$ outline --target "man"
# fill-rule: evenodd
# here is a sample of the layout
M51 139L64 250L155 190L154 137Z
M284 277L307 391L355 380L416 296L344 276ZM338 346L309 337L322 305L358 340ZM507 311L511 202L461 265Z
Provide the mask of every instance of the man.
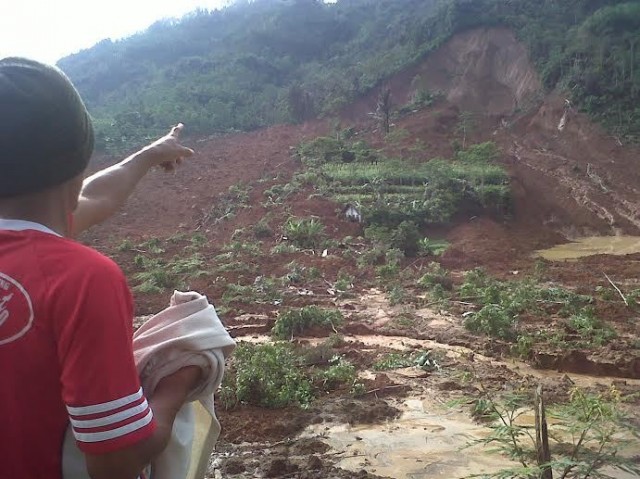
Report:
M69 80L58 69L25 59L9 58L0 60L0 413L0 479L61 479L61 454L63 438L69 420L92 479L134 479L167 444L176 414L201 374L198 368L185 368L161 381L152 397L146 397L140 386L132 354L132 298L122 271L108 258L67 238L107 218L120 207L146 172L155 165L169 169L193 152L179 143L180 124L170 134L118 164L83 181L83 174L93 150L93 129L85 106Z

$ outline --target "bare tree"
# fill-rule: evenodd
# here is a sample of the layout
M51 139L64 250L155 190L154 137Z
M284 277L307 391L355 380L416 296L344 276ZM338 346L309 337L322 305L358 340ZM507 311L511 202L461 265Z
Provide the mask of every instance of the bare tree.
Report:
M391 101L391 90L388 86L384 86L381 90L378 96L377 105L375 116L381 123L384 132L387 134L390 132Z

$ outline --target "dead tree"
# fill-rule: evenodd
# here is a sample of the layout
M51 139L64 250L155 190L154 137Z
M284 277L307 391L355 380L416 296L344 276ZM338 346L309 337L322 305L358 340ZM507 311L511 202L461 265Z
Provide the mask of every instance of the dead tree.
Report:
M376 117L380 122L383 130L387 135L390 131L391 102L391 90L388 86L384 86L379 94L377 102Z
M545 409L542 388L539 384L535 392L535 422L536 440L537 462L542 468L540 479L553 479L553 473L551 467L548 465L551 459L549 446L548 433Z
M312 95L307 91L297 85L293 85L289 88L288 97L288 110L291 117L296 123L300 123L306 121L314 116L314 104Z

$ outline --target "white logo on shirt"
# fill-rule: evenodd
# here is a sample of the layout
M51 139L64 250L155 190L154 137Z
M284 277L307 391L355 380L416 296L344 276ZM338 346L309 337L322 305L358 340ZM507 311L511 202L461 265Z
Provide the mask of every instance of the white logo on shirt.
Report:
M5 305L13 297L13 293L3 297L0 297L0 325L5 322L8 318L10 314Z
M29 295L21 284L6 274L0 273L0 346L13 342L25 335L32 325L34 317L33 306Z

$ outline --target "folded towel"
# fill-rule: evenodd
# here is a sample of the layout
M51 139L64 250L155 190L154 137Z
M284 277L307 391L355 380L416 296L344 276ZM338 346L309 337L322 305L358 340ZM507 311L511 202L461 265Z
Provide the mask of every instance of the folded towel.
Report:
M213 397L222 380L224 369L224 360L235 349L235 343L223 326L214 308L203 295L193 292L184 293L175 292L168 308L151 318L135 332L133 342L134 356L145 394L152 396L155 388L160 380L186 366L195 365L203 369L203 378L189 396L188 402L180 411L174 424L171 441L165 450L151 465L153 479L194 479L203 477L214 445L219 435L220 426L215 414ZM191 405L191 401L199 401L198 406ZM199 419L196 424L196 414Z
M206 297L194 292L176 292L172 296L169 307L151 318L135 332L133 342L134 356L143 389L150 398L160 380L184 367L193 365L201 367L203 372L201 381L189 395L188 401L180 410L175 420L169 445L151 464L151 479L201 479L205 476L210 456L220 432L220 426L215 414L213 397L222 380L225 358L235 349L235 343L223 326L215 310ZM63 449L63 478L68 479L88 479L82 453L77 449L73 434L68 430Z

